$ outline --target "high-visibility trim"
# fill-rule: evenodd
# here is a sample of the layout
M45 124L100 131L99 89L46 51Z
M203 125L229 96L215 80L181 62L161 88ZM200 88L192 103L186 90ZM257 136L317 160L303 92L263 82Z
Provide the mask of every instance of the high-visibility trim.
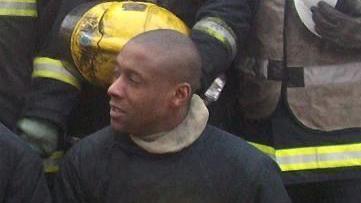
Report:
M36 3L36 0L0 0L0 4L2 2L8 2L23 3Z
M37 12L37 4L36 0L0 0L0 15L7 16L22 16L37 17L38 13Z
M36 57L34 61L34 69L32 75L33 77L37 77L39 78L43 77L45 78L49 78L61 81L71 85L79 89L80 89L80 84L79 80L68 71L60 60L55 60L50 58L42 57Z
M282 171L294 171L301 170L320 169L331 168L344 167L361 166L361 143L340 145L319 146L311 147L294 148L286 149L276 149L269 146L251 142L248 142L274 159L278 164Z
M251 144L261 151L269 156L273 159L275 160L275 158L276 150L273 148L269 146L256 143L250 142L249 143Z
M43 168L44 172L49 174L50 173L55 173L59 172L59 163L61 159L64 155L64 151L56 151L52 153L51 156L45 159L43 159Z
M361 62L353 62L351 63L338 64L326 65L319 65L300 67L288 67L289 80L288 80L292 87L306 87L323 85L336 84L340 84L353 82L357 82L361 81Z
M230 50L232 57L232 59L236 56L237 52L237 45L236 43L237 39L236 35L232 29L222 20L220 18L212 17L206 17L197 22L193 27L194 30L198 30L204 32L220 41L220 42L226 46L226 48Z

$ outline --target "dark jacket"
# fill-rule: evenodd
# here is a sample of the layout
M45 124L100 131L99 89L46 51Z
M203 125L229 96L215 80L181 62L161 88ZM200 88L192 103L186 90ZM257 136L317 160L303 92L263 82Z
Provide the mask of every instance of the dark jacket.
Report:
M45 178L43 174L42 163L39 157L24 143L14 134L3 125L0 122L0 202L5 203L46 203L51 202L50 196Z
M242 202L248 203L257 202L277 203L290 202L282 183L277 165L269 158L239 138L211 126L207 126L201 136L190 146L179 152L164 154L151 154L134 144L126 134L116 134L108 127L82 140L68 153L63 161L56 183L55 201L64 203L81 202L93 203L98 202L196 202L220 202L224 203L229 202L235 203Z

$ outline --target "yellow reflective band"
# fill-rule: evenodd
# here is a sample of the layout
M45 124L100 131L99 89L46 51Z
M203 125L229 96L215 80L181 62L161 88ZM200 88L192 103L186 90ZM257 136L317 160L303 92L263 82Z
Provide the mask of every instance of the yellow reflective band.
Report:
M229 49L232 55L232 59L236 56L237 50L237 45L236 43L237 39L236 35L233 31L224 21L219 18L213 17L205 17L207 18L202 19L196 23L193 27L194 30L198 30L204 32L220 41L223 44Z
M266 145L264 145L252 142L249 142L250 144L254 146L258 149L272 158L275 159L275 149Z
M37 0L0 0L0 5L3 3L31 3L36 4L37 2Z
M59 60L55 60L50 58L42 57L36 57L34 61L34 68L32 76L35 77L42 78L49 78L61 81L71 85L79 89L80 89L80 84L79 80L75 77L64 67L63 63Z
M359 159L351 159L335 161L316 161L308 163L292 164L281 164L280 167L282 171L296 171L301 170L320 169L333 168L344 167L361 166L361 158L357 158Z
M64 155L64 151L56 151L52 153L51 156L45 159L43 159L43 166L44 172L49 174L50 173L57 173L59 170L59 165L60 161Z
M267 154L273 158L277 162L280 167L282 171L292 171L303 170L318 169L333 168L342 167L361 166L361 143L341 145L322 146L312 147L307 147L287 149L275 149L269 146L259 144L251 142L249 142L261 151Z
M0 15L7 16L22 16L37 17L37 9L36 0L0 0Z
M37 17L37 11L35 10L28 10L12 9L1 9L0 7L0 15L5 16L24 16Z
M38 1L34 0L0 0L0 5L2 1L3 2L9 2L24 3L35 3Z

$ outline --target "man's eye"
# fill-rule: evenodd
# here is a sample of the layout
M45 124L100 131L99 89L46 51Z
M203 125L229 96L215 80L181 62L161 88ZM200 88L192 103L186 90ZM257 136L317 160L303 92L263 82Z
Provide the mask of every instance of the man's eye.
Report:
M113 72L113 75L112 80L115 81L117 79L121 76L121 71L117 68L115 68Z
M141 81L139 77L133 74L130 74L128 78L130 82L131 81L133 83L137 84L141 83Z

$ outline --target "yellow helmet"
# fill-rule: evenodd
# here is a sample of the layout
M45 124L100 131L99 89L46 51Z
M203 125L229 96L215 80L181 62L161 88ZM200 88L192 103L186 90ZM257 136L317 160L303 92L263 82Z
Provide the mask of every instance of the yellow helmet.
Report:
M140 2L125 1L123 2L106 2L97 4L93 3L84 4L71 11L63 21L61 27L60 35L63 40L67 57L71 59L76 68L77 72L88 81L96 85L106 87L111 84L115 57L123 46L133 37L143 32L158 29L174 29L189 36L189 29L179 18L169 11L154 4L150 3ZM74 73L74 69L69 71ZM67 66L68 70L71 67Z

